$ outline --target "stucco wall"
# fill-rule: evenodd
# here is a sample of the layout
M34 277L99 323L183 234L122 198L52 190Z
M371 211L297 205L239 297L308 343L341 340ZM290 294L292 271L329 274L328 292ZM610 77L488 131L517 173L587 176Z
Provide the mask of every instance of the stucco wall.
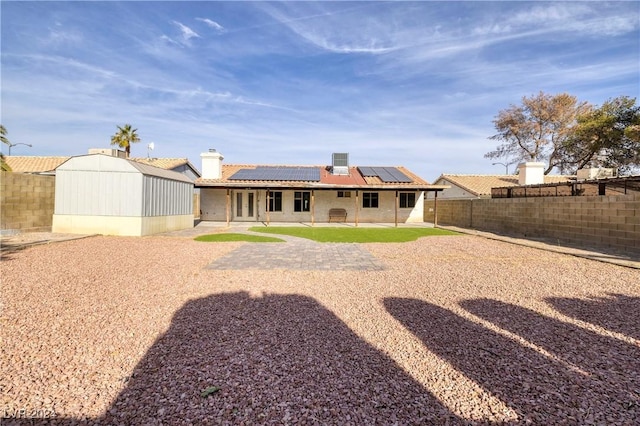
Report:
M358 212L358 221L363 223L374 222L393 223L395 219L395 191L367 191L379 193L379 208L362 208L362 191L359 192L356 200L356 191L350 191L350 197L337 197L337 191L331 190L314 190L313 194L314 198L313 219L317 222L329 222L328 212L332 208L344 208L347 212L347 222L354 223L356 216L356 208ZM201 188L201 207L202 213L201 220L226 221L226 211L227 201L225 189ZM312 212L294 212L294 191L282 190L282 212L269 212L269 222L312 222ZM266 190L253 191L255 203L255 214L253 218L241 217L236 217L236 193L240 190L230 190L230 221L237 221L247 220L256 221L267 221L266 204ZM398 223L423 222L424 199L422 192L417 192L415 208L398 208Z
M564 241L596 247L601 246L640 253L640 195L625 195L627 196L545 197L504 199L446 200L438 200L438 224L455 226L501 233L556 239ZM434 200L426 200L425 205L425 221L433 222Z
M7 172L0 172L0 215L1 229L7 232L11 230L30 231L50 231L52 224L52 216L54 211L55 193L55 177Z

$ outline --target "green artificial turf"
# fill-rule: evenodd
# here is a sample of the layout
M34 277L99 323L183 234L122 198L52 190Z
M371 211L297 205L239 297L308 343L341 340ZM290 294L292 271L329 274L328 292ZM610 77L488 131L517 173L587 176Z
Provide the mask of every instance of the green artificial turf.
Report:
M458 235L457 233L437 228L355 228L333 227L281 227L254 227L250 228L251 231L265 233L286 235L305 238L320 242L335 242L356 243L379 242L402 242L413 241L421 237L439 235Z
M220 233L218 234L212 234L199 236L195 238L196 241L207 242L233 242L237 241L252 242L284 242L284 240L278 238L272 237L252 235L235 233Z

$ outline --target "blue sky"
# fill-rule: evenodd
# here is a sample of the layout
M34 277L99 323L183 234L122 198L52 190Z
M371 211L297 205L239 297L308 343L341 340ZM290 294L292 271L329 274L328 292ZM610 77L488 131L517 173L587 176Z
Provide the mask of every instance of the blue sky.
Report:
M146 2L1 2L2 122L12 143L32 143L12 148L13 155L79 155L94 147L108 147L117 125L132 123L143 140L132 147L132 156L147 156L147 143L155 142L154 157L188 157L199 169L201 152L214 147L224 155L226 164L329 164L332 152L349 152L352 165L406 166L431 182L442 173L501 173L505 170L483 156L497 145L487 138L494 134L493 119L499 111L541 91L552 94L566 92L597 105L612 97L639 95L640 31L640 2Z

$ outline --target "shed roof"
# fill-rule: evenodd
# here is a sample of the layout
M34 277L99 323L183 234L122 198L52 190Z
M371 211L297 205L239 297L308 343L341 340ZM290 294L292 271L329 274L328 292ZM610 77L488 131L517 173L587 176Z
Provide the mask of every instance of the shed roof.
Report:
M435 180L436 185L445 181L457 186L476 196L491 196L491 188L500 187L510 187L519 186L519 177L516 175L478 175L456 174L443 174ZM553 183L558 183L567 182L575 179L575 176L557 175L548 175L544 177L544 184Z
M193 184L193 181L187 176L178 172L140 163L132 160L121 158L100 154L89 154L85 155L71 157L57 167L57 170L74 170L124 172L125 173L138 172L145 175L158 177L170 180L179 181Z

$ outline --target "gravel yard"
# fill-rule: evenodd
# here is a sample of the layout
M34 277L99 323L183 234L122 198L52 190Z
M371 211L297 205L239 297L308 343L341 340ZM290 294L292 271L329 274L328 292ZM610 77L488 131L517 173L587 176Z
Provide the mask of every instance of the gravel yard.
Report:
M404 424L530 423L535 424L640 424L640 270L632 269L472 236L431 237L405 244L361 244L385 269L379 270L208 269L209 264L247 243L202 243L179 237L124 238L99 236L7 252L1 260L0 361L0 413L10 425L18 417L53 417L52 424L70 424L84 419L96 424Z

